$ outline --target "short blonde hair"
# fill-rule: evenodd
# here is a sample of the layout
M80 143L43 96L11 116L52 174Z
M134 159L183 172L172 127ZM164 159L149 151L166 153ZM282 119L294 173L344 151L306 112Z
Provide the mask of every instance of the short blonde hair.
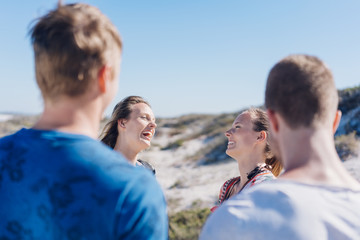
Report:
M36 80L44 98L54 99L62 95L73 97L83 94L88 88L92 80L96 79L99 69L107 64L113 64L115 59L120 57L122 47L122 43L116 27L111 23L109 19L96 8L92 6L84 4L72 4L60 6L60 3L57 8L39 19L30 32L35 56L35 62ZM119 70L119 66L113 66L113 74L117 74Z

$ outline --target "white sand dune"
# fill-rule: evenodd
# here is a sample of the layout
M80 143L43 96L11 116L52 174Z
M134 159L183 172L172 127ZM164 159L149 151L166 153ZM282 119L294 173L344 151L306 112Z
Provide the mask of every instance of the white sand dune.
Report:
M359 181L360 181L360 158L352 158L354 159L350 159L344 162L345 167L353 177Z
M2 122L12 119L14 116L10 114L0 114L0 122Z
M174 151L170 150L162 151L158 150L147 151L143 153L141 158L150 162L156 167L156 177L163 189L169 206L169 211L175 212L193 207L191 206L202 207L210 207L215 204L221 185L229 178L238 175L237 163L235 161L222 164L198 166L196 164L186 161L187 153L182 148L181 151Z
M156 169L156 176L165 193L165 196L168 202L170 212L175 212L193 207L210 207L215 204L221 185L230 177L237 176L237 163L233 161L222 164L206 165L197 165L195 161L187 158L205 146L203 139L201 137L186 142L180 147L175 150L162 150L158 147L154 147L142 153L140 158L150 162ZM164 134L160 137L154 138L153 144L164 146L177 139Z

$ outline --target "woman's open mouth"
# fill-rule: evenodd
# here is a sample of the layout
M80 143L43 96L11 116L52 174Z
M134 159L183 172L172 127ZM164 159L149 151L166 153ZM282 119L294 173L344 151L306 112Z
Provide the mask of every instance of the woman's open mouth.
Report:
M149 141L151 140L153 136L153 132L151 131L144 131L142 134L143 137Z

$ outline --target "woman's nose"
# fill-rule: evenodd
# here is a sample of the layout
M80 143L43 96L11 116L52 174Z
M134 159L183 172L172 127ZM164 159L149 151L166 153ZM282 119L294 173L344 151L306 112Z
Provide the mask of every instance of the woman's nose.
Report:
M157 127L157 124L155 122L151 122L150 125L150 127L155 128Z
M224 133L226 137L230 137L231 133L231 129L228 130Z

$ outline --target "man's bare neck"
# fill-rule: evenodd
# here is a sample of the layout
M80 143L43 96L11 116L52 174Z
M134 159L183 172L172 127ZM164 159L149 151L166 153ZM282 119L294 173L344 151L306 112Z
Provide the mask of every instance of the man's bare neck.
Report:
M334 146L334 142L331 133L322 130L318 131L316 130L308 133L294 133L292 136L292 140L287 140L286 144L282 143L283 159L285 171L280 177L280 179L288 179L309 184L319 184L360 189L360 184L347 172L338 156Z
M94 138L98 138L98 131L100 123L100 118L94 109L90 112L91 107L82 106L80 107L70 102L65 102L60 104L45 104L44 111L41 116L37 123L33 126L34 129L49 130L54 130L76 134L80 134L88 136Z

